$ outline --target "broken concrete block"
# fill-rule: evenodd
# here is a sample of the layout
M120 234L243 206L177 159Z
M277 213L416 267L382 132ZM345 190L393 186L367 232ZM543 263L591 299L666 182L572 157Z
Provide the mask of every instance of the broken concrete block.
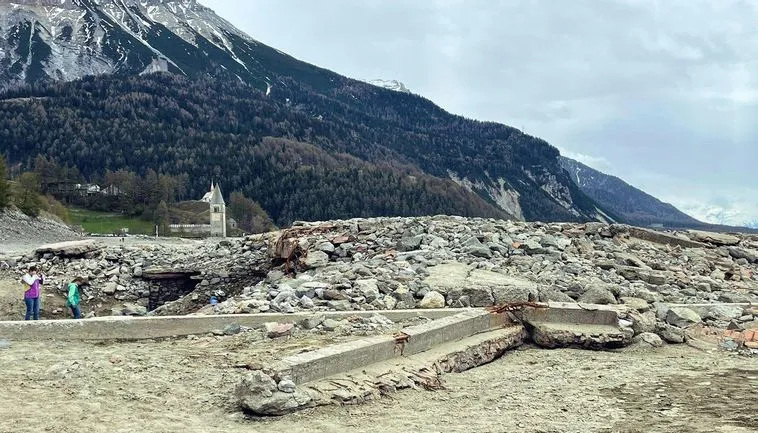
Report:
M666 323L681 328L685 328L694 324L701 322L701 317L694 311L685 307L671 307L666 314Z
M290 323L284 323L268 322L264 324L266 333L269 338L277 338L290 335L292 329L294 325Z

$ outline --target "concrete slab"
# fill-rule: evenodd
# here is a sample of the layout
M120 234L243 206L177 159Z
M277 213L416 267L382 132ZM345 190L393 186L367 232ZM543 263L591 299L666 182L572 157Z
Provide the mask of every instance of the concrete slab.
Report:
M437 389L441 387L443 373L461 372L490 362L502 356L506 351L522 344L528 336L522 325L513 325L508 327L484 332L453 342L449 342L412 356L395 357L389 360L368 365L320 380L314 381L288 389L282 386L283 379L275 380L259 371L251 373L239 383L235 390L238 405L248 413L261 416L281 415L303 409L336 404L357 404L378 399L403 389L414 388Z
M626 230L632 237L643 240L664 245L679 246L685 248L708 248L709 246L705 243L694 241L688 238L684 238L661 232L637 227L625 226Z
M522 288L532 288L536 289L538 286L535 282L521 278L505 275L495 272L476 268L462 263L455 262L434 266L428 268L429 276L425 278L424 282L433 290L446 294L452 290L470 287L507 288L519 287Z
M70 241L43 245L36 249L35 253L40 256L48 253L63 257L76 257L84 255L91 252L96 251L104 247L104 245L98 242L91 240L81 240L77 241Z
M288 357L276 363L272 369L272 374L278 377L289 377L296 385L320 379L386 360L396 356L400 356L399 350L396 350L396 342L392 336L377 336L364 338L360 340L325 347L317 350Z
M316 380L401 356L408 356L426 351L437 345L462 339L503 325L506 319L505 315L494 315L482 309L466 311L428 323L405 328L397 334L400 338L389 336L379 336L331 346L313 351L284 358L272 368L272 375L279 377L289 377L296 385Z
M754 308L752 309L758 308L758 304L754 304L747 302L749 303L717 303L705 304L707 303L699 304L663 304L670 308L675 307L683 307L688 308L696 312L702 317L707 317L712 312L721 308L740 308L744 310Z
M578 324L562 323L537 323L531 330L531 340L538 346L549 349L570 347L595 350L614 349L624 347L632 343L634 333L632 329L616 327L605 325Z
M408 337L402 349L402 355L409 356L426 351L438 345L452 341L456 341L487 330L506 326L509 322L508 316L500 314L490 314L480 309L465 311L455 315L435 320L429 323L408 327L400 331Z
M231 315L138 317L121 317L117 316L78 320L8 321L0 323L0 338L11 340L136 340L202 334L221 329L230 324L252 327L269 322L294 323L317 314L322 314L329 318L337 320L355 316L366 317L379 313L393 321L399 321L422 317L428 318L433 320L457 314L469 310L455 309L431 309L423 310L408 310L325 312L314 312L287 314L271 313Z
M589 349L605 349L622 347L631 344L634 333L631 329L626 329L619 326L618 306L588 304L560 303L550 302L547 308L535 308L525 310L522 314L522 319L529 325L531 337L535 344L547 348L579 347Z
M523 319L530 323L560 323L593 325L605 325L614 327L618 327L618 306L577 303L548 302L546 308L531 308L524 311L523 315Z

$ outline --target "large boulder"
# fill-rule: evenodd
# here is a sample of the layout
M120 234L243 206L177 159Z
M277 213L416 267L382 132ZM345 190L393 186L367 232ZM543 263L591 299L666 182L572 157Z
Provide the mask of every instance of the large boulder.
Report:
M464 253L477 257L486 258L491 258L493 254L489 247L483 244L476 237L472 237L463 243L464 249Z
M378 286L378 281L375 279L361 279L355 281L355 288L365 297L367 304L372 302L380 297L380 292Z
M252 414L266 416L287 414L307 406L313 400L307 393L296 387L288 380L282 380L283 384L279 386L271 377L261 371L255 371L245 376L235 389L238 405L245 411Z
M116 282L108 282L104 284L102 289L102 293L110 295L112 295L116 293L118 285Z
M50 244L41 246L34 251L38 256L42 256L46 254L52 254L52 255L66 258L83 257L90 253L96 252L103 248L103 245L92 240L82 240L80 241L73 241Z
M559 290L555 288L551 287L540 287L539 290L539 302L553 302L572 303L576 301L566 294Z
M635 335L643 334L646 333L655 332L656 328L656 317L654 312L650 311L645 313L641 313L636 311L629 312L629 317L632 321L632 326L631 326L634 331Z
M120 307L115 307L111 309L111 314L117 316L145 316L148 312L147 308L141 305L134 303L127 302Z
M647 270L651 270L651 267L649 266L638 257L632 254L624 253L615 253L616 260L619 265L635 267L641 268Z
M453 290L459 290L465 287L477 287L489 293L488 298L494 295L498 303L529 300L530 296L535 300L539 298L539 293L534 282L521 278L517 278L484 269L478 269L462 263L450 263L427 268L429 276L423 281L430 289L447 295ZM475 298L479 299L480 290L476 290ZM472 300L472 306L480 306L473 304L479 302ZM463 295L459 292L454 299Z
M270 322L266 322L264 325L267 337L272 338L277 338L291 335L292 330L294 326L292 323L284 323Z
M621 297L620 299L623 304L628 307L635 310L642 312L649 311L650 307L649 303L645 300L640 298L632 297Z
M542 246L538 241L533 239L530 239L522 243L518 244L518 249L523 250L526 254L531 255L545 254L548 253L549 249Z
M416 236L411 236L402 238L397 247L398 251L405 251L403 252L418 250L420 247L423 240L423 235L418 235Z
M634 343L640 343L656 348L662 347L664 344L663 340L657 334L650 332L646 332L636 336L634 339Z
M668 343L675 344L680 344L685 342L686 337L683 329L663 323L659 322L656 327L656 332L662 339Z
M304 318L298 322L298 325L304 329L308 330L313 329L320 325L326 320L326 316L322 314L317 314L312 316Z
M743 316L744 308L740 306L732 305L716 305L708 307L706 313L705 311L704 317L722 321L729 321Z
M567 247L571 245L571 240L564 237L556 237L552 235L548 234L541 237L540 240L540 244L545 247L549 248L551 247L561 251L564 251Z
M694 311L685 307L670 307L666 314L666 323L680 328L684 328L701 322L701 317Z
M726 234L702 231L691 230L689 233L691 238L697 241L701 242L710 243L714 245L725 246L733 246L739 244L740 238L735 236Z
M425 295L423 299L419 302L418 307L424 309L433 309L444 308L445 304L445 299L443 295L438 292L434 291L430 291Z
M467 279L472 268L466 264L455 262L434 266L427 268L428 275L423 282L432 289L446 295L450 290L462 287L467 284Z
M304 263L305 267L309 269L322 267L326 266L329 262L329 255L322 251L309 251L305 259Z
M538 301L540 294L538 288L532 283L527 281L523 284L516 284L508 286L497 286L492 288L492 292L496 305L504 304L516 302L530 302Z
M469 305L472 307L481 307L492 306L494 303L494 298L492 294L492 289L487 287L468 287L464 288L459 288L452 290L448 293L448 304L455 305L455 302L464 297L468 300Z
M758 253L740 248L736 247L729 247L728 250L730 256L736 259L745 259L751 263L758 263Z
M604 287L600 286L592 286L583 293L578 300L580 303L599 304L603 305L608 304L617 304L617 301L613 293L608 289Z

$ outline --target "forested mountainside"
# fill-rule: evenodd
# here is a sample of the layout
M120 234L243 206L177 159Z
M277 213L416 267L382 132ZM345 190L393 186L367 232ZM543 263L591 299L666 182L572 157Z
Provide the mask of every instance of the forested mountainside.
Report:
M559 165L557 148L502 124L475 121L448 113L422 97L373 86L300 61L256 41L193 0L0 0L0 73L7 91L0 96L0 152L8 153L9 161L30 164L38 152L79 168L86 177L118 168L143 172L149 168L172 175L189 174L191 193L201 194L211 177L260 201L279 224L292 220L393 214L454 213L469 215L508 215L529 220L568 221L617 219L582 192ZM283 138L291 147L285 152L287 164L262 153L263 137ZM341 188L362 198L375 194L378 204L350 206L335 192ZM361 173L369 177L359 183L341 171ZM324 191L327 199L307 191L316 185ZM298 161L305 158L313 163L301 167ZM478 195L467 194L450 180ZM313 152L297 155L306 148Z
M278 223L285 224L295 219L317 220L379 215L417 215L447 213L470 216L510 217L507 213L451 181L427 175L388 150L363 149L362 154L379 162L371 163L349 155L333 134L345 133L314 119L310 119L266 102L264 95L238 82L224 94L217 91L227 85L212 80L198 81L167 74L129 78L103 77L76 82L38 86L35 95L0 100L0 151L31 166L34 155L43 154L63 165L76 166L83 175L123 169L139 172L150 170L177 175L186 174L190 181L187 197L198 198L205 192L209 178L223 183L225 191L239 190L260 203ZM324 130L317 137L310 127ZM325 149L309 143L322 141ZM258 134L241 132L255 129ZM241 93L245 98L230 96Z

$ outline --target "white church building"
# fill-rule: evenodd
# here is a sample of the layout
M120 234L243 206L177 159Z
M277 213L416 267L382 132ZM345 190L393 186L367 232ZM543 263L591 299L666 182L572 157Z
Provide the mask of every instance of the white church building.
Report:
M195 235L210 234L211 237L227 237L227 228L226 205L219 185L211 182L210 190L199 200L209 204L210 219L209 224L173 224L168 227L171 233L185 233Z

